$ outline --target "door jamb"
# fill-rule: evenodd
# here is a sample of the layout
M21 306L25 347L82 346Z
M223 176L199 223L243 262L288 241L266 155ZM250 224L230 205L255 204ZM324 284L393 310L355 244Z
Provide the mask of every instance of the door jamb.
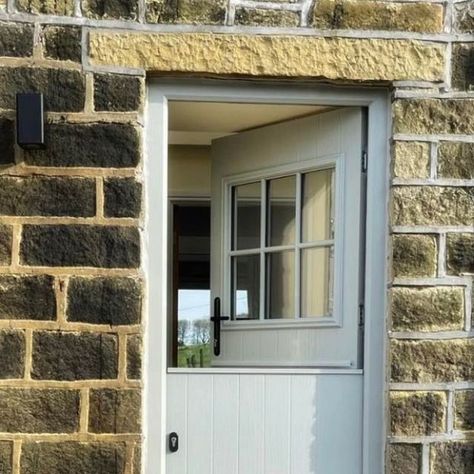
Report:
M363 474L378 474L384 471L386 384L385 376L387 339L385 327L387 275L389 166L390 103L388 90L381 88L356 88L303 84L295 86L288 83L259 85L249 81L209 80L198 81L151 79L147 85L147 101L145 127L145 153L144 164L145 186L145 231L143 237L143 268L147 283L145 303L144 378L143 426L144 436L143 462L146 473L165 474L166 444L167 302L167 279L168 236L167 221L168 199L167 193L168 161L167 143L168 131L168 100L193 100L223 102L243 102L308 104L367 107L369 116L368 127L368 159L367 184L366 247L371 252L366 252L365 305L364 386L363 415Z

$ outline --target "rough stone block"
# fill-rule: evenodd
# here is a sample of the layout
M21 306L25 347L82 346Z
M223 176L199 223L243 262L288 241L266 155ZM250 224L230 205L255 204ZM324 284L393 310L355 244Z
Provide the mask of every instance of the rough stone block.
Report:
M150 23L171 23L194 24L223 24L225 20L225 7L226 3L225 0L147 0L146 5L146 20Z
M12 230L11 226L5 225L0 225L0 266L6 265L10 265L11 261L12 243Z
M421 383L467 381L473 380L474 374L474 340L468 339L444 340L434 341L430 340L420 341L392 341L391 350L391 377L393 382L412 382Z
M81 52L82 48L81 43L81 28L77 27L63 26L46 26L43 33L44 37L45 57L60 60L77 62L81 62Z
M431 331L454 330L463 330L464 324L464 288L448 287L416 288L407 288L397 287L392 289L392 329L396 331Z
M401 99L394 102L393 108L394 118L394 133L425 134L474 134L474 99Z
M441 142L438 149L438 176L444 178L467 179L474 179L474 143L450 142Z
M140 237L137 227L102 226L74 225L50 225L46 226L34 225L24 225L20 250L21 262L26 265L39 266L77 266L115 268L137 268L140 263Z
M456 44L453 46L452 59L452 84L454 88L462 90L474 90L474 43L466 43L464 44Z
M95 65L109 65L144 68L149 71L228 75L263 76L285 78L319 78L356 80L415 80L442 81L444 72L444 46L411 40L364 39L346 38L325 38L308 36L260 35L193 33L127 33L91 31L89 38L90 62ZM176 55L177 50L185 53Z
M319 0L313 12L313 25L318 28L324 28L370 30L396 30L416 32L428 32L432 33L441 32L443 27L443 6L425 3L408 3L382 2L366 0Z
M85 101L85 77L79 71L63 69L23 67L2 67L0 70L0 107L7 109L16 109L16 92L39 92L43 93L45 110L50 111L79 112L83 110Z
M455 428L461 430L474 430L474 390L466 390L464 391L460 391L455 393Z
M141 378L142 358L142 340L141 336L137 334L127 336L127 378L133 380L138 380Z
M390 408L391 434L394 436L427 436L435 434L442 433L446 430L446 395L442 392L391 392L390 397Z
M105 334L54 332L41 331L33 333L32 371L32 378L42 380L72 380L95 379L113 379L117 377L117 339L115 335Z
M474 443L472 442L463 442L437 443L431 446L432 465L430 474L471 474L474 472L473 468L474 464Z
M54 284L54 278L50 276L26 276L0 275L0 319L20 319L43 320L53 320L56 316L56 300L53 286Z
M8 441L0 441L0 472L3 474L12 474L13 470L12 462L13 448L13 443Z
M129 124L107 123L77 124L64 123L62 124L50 124L45 127L45 134L46 150L31 151L25 153L25 161L27 165L42 166L71 167L94 167L121 168L134 167L138 164L140 157L140 141L137 129Z
M459 275L462 274L474 274L474 234L447 234L447 269L449 274ZM474 223L473 219L470 223Z
M300 16L299 12L283 10L255 9L242 7L244 8L237 8L235 14L235 24L238 25L260 26L275 27L297 27L300 22Z
M415 444L391 444L389 447L389 456L390 474L419 474L421 466L421 445Z
M110 178L105 180L104 185L104 212L106 217L124 217L135 218L139 217L141 210L141 204L142 188L141 184L132 178Z
M394 177L403 178L425 178L429 177L430 151L429 143L421 142L395 142L393 149L393 173Z
M69 433L76 432L79 427L79 408L80 402L78 390L32 389L10 388L1 388L0 393L0 410L2 414L0 418L0 431L11 433Z
M23 331L7 330L2 330L0 333L0 357L1 361L0 368L0 379L15 379L23 377L24 367L25 345L25 340Z
M470 187L413 186L402 186L393 188L393 208L392 223L396 225L471 225L474 221L474 188Z
M86 17L98 19L113 19L136 20L138 16L138 0L84 0L83 5L83 13Z
M395 277L426 277L435 275L437 264L437 247L435 237L431 235L399 234L393 236L393 272Z
M19 57L27 57L32 55L33 49L33 35L34 29L32 25L22 24L16 24L0 23L0 56Z
M2 176L0 180L0 215L11 216L59 216L82 217L93 217L96 212L96 187L94 179L61 177L42 177L38 176L28 177L14 177Z
M467 0L463 2L458 2L453 5L454 13L454 17L453 26L455 31L461 33L474 33L474 6L472 0Z
M70 280L68 290L67 319L70 321L97 324L117 325L138 324L141 319L141 286L139 281L131 278L114 278L110 277L82 278L77 277Z
M140 78L131 76L106 74L96 74L94 77L94 102L96 111L135 111L139 109L142 97L142 87Z
M72 16L74 13L74 0L16 0L16 6L19 11L36 14L58 15L63 16Z
M141 474L142 472L141 466L142 468L141 461L142 455L141 448L140 444L136 443L134 450L133 461L133 474Z
M100 389L90 391L89 427L89 431L96 433L139 433L141 424L141 399L140 390L133 389L129 390Z
M97 474L101 473L120 474L125 474L126 456L124 443L95 443L69 442L23 442L20 461L23 474L64 474L68 473L81 474Z
M0 166L9 165L13 165L15 162L14 146L15 140L14 121L8 118L0 117Z

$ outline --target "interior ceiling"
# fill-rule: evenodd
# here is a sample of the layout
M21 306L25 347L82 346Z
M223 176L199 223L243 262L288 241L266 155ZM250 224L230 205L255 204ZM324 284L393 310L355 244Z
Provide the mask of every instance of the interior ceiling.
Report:
M169 116L170 144L190 144L203 145L210 144L213 139L242 131L321 112L331 109L325 106L291 105L223 103L199 102L181 102L175 101L169 103Z

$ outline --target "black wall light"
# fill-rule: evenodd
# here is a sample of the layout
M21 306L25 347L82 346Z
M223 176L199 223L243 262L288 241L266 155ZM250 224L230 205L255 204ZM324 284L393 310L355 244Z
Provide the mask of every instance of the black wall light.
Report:
M44 148L44 128L43 105L43 95L40 93L17 93L16 97L17 115L16 128L17 126L17 142L19 146L25 149L37 149Z

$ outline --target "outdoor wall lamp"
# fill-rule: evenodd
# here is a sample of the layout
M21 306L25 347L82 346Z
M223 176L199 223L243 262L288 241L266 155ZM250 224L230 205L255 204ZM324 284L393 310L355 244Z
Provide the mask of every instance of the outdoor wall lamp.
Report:
M17 93L16 98L16 104L17 108L16 113L17 144L24 149L37 149L44 148L44 129L43 106L43 95L40 93Z

